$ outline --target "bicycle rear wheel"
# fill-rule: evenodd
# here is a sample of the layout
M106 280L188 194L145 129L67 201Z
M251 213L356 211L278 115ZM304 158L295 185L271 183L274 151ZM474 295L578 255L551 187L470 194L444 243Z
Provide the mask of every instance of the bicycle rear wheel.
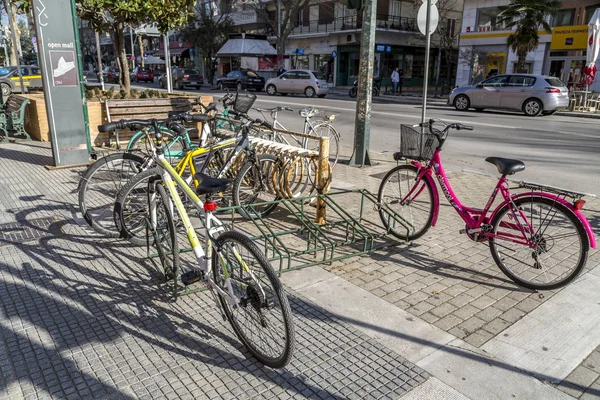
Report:
M433 190L429 181L425 180L420 181L417 188L413 191L412 197L404 204L399 203L411 191L418 175L418 169L412 165L401 165L395 167L386 174L381 183L378 194L378 202L385 205L399 216L399 218L390 215L383 207L378 211L383 224L395 236L400 239L410 241L417 239L427 232L431 225L434 211Z
M119 237L119 231L115 226L113 214L114 203L121 188L133 177L142 170L144 163L144 158L130 153L114 153L95 161L83 174L79 184L78 193L78 198L80 211L86 222L97 232L112 238Z
M291 360L295 345L293 324L290 306L282 285L269 262L252 241L238 232L230 231L222 233L216 240L218 251L213 252L213 264L214 280L225 292L229 292L224 276L224 269L229 274L231 286L239 305L233 306L223 296L219 296L222 307L237 336L252 355L262 363L273 368L283 367Z
M155 181L154 186L155 191L151 191L150 196L148 200L149 204L155 204L156 208L155 213L151 212L150 222L151 226L149 230L152 236L151 244L156 250L161 263L162 271L166 280L174 279L178 276L179 262L179 255L178 244L176 234L176 227L174 219L174 205L162 184L162 181Z
M506 203L496 214L492 222L492 232L497 236L489 241L491 254L498 267L512 280L522 286L532 289L554 289L565 285L574 279L582 270L586 262L589 249L589 242L583 224L569 208L548 198L536 196L518 198L515 202L516 208L514 214ZM502 241L502 235L513 235L520 239L521 235L517 222L525 228L529 222L533 230L527 237L535 243L535 248L513 242L508 238Z
M169 129L164 127L159 127L163 136L164 152L165 157L168 159L170 164L174 164L184 156L189 147L184 137L178 135ZM155 143L154 142L154 135L152 132L149 137L144 130L136 132L127 145L127 151L133 151L140 152L146 156L151 156L154 152Z

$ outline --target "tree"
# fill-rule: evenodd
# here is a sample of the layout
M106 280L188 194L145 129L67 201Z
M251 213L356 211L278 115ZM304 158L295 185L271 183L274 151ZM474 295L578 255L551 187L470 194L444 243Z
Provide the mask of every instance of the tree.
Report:
M216 10L212 3L207 3L202 5L195 7L195 15L185 27L180 30L183 40L192 42L202 56L204 64L207 68L208 75L207 80L212 83L216 67L212 61L218 51L227 40L227 35L233 31L233 25L231 20L225 10Z
M157 22L160 31L165 32L170 28L180 26L186 22L190 16L194 0L124 0L120 1L108 0L79 0L78 5L78 11L80 18L87 20L92 27L99 32L107 32L111 35L120 72L119 82L121 90L129 93L130 87L129 67L125 47L125 26L137 26L147 23Z
M17 47L16 50L12 44L12 36L7 39L11 42L10 50L10 65L20 65L21 45L20 38L21 32L17 23L17 16L19 8L16 2L12 2L9 0L4 0L4 8L6 12L10 6L12 21L15 30L16 44ZM7 34L11 35L9 28L6 32ZM11 26L9 21L7 21L7 26L10 27Z
M551 33L551 28L548 22L549 17L555 16L561 5L561 0L512 0L509 5L497 7L500 11L499 16L499 23L504 25L507 29L517 28L507 39L507 44L517 55L518 59L516 68L516 72L521 73L526 72L526 58L528 53L535 50L539 44L539 38L538 31L541 27L546 33Z
M280 0L281 4L281 32L277 54L285 54L285 43L288 37L297 26L299 12L309 5L312 0ZM258 17L264 20L271 31L277 34L278 30L278 16L276 11L270 10L267 9L267 3L260 0L254 0L252 6L255 10Z
M19 21L18 24L19 30L21 33L20 37L21 51L21 56L23 64L32 64L37 62L37 56L34 48L32 39L33 37L32 33L28 25L23 21Z

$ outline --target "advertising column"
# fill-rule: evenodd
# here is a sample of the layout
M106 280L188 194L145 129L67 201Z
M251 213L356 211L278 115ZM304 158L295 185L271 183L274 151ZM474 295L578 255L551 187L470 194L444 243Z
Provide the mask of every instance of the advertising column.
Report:
M75 8L73 0L33 0L33 8L36 30L36 35L39 46L39 59L43 77L44 91L54 163L58 167L81 164L89 162L88 141L88 125L84 92L82 88L82 76L80 62L80 54L75 28Z

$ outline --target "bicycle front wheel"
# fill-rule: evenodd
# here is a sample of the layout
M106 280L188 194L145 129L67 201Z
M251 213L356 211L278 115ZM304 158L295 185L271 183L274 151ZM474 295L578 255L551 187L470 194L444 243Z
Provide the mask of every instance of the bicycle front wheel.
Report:
M516 207L513 212L505 203L495 216L492 222L494 237L489 241L492 257L503 273L519 285L532 289L554 289L565 285L574 279L582 270L586 262L589 249L589 242L583 224L569 208L548 198L536 196L518 198L515 202ZM534 244L533 248L512 241L510 237L518 239L522 237L519 225L524 228L528 239ZM532 231L530 232L527 222L531 225Z
M114 204L114 221L121 238L125 238L134 244L141 246L147 244L148 240L146 236L147 232L147 219L149 216L149 201L150 191L156 191L150 184L151 180L160 180L160 170L156 168L152 168L142 172L129 181L120 191Z
M153 236L153 244L156 250L161 263L162 271L166 280L174 279L178 276L179 258L179 252L176 234L176 228L174 218L174 205L162 184L162 180L155 183L156 192L150 194L149 202L156 204L156 211L151 213L149 221L151 226L150 231Z
M242 167L234 183L233 190L233 202L236 206L241 205L246 206L244 210L240 210L240 214L246 218L266 217L277 207L277 203L258 205L253 204L272 202L280 199L269 186L270 178L275 171L275 167L277 163L277 157L270 155L259 155L257 162L249 161Z
M336 166L339 156L339 140L340 136L336 129L329 122L324 122L316 125L310 130L309 134L319 137L329 137L329 159L332 168ZM303 147L319 152L319 142L315 140L305 139L305 144Z
M290 306L282 285L269 262L252 241L238 232L230 231L222 233L216 240L218 251L213 252L213 269L215 283L229 294L229 289L225 279L224 270L228 274L237 305L232 305L224 296L219 296L222 307L237 336L252 355L262 363L272 368L279 368L284 366L291 360L295 345L293 324Z
M382 207L379 211L380 218L386 229L389 229L390 233L400 239L410 241L417 239L427 232L431 225L434 212L433 189L428 179L416 182L419 172L414 165L400 165L389 171L381 182L378 194L378 202L393 211L396 215L392 215ZM410 192L417 183L410 197L402 204L401 202Z
M78 190L78 198L80 211L86 222L97 232L112 238L119 237L119 231L114 224L113 209L116 198L121 188L134 176L142 170L144 163L144 158L128 153L115 153L104 157L94 162L82 175Z

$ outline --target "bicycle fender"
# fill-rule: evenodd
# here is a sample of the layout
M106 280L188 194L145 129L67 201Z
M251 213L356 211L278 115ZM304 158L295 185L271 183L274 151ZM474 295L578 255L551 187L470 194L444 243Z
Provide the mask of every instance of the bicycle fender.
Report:
M431 173L427 173L423 175L423 179L428 180L430 184L432 189L433 201L433 215L431 223L431 227L435 227L438 218L439 210L439 205L440 203L438 190L434 180ZM414 161L409 162L414 166L420 171L423 167L420 162Z
M519 198L535 196L544 197L552 200L563 205L573 212L583 225L587 235L590 247L596 250L596 241L591 227L587 219L581 211L574 209L573 205L569 202L553 194L544 192L525 192L527 193L522 193L511 196L514 201ZM504 203L501 203L492 213L489 220L492 221L494 218L497 212Z

